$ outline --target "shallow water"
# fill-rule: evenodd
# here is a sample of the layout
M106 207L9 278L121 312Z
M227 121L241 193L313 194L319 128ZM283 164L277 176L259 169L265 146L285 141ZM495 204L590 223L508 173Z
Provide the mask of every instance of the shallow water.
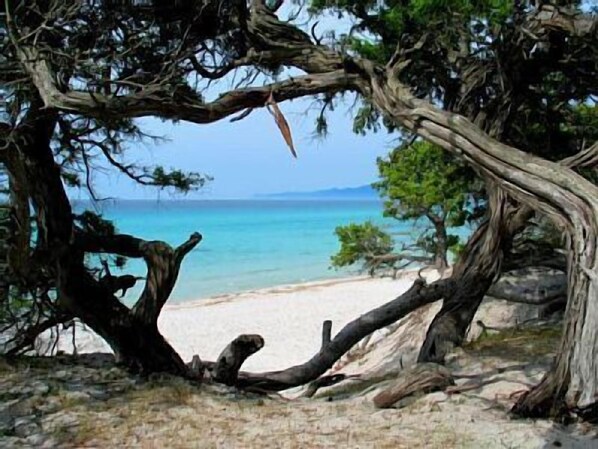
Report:
M187 256L183 264L178 282L169 302L177 302L278 285L345 276L356 271L330 269L330 256L338 250L338 241L334 233L335 226L371 220L388 228L398 240L407 240L416 228L414 223L401 223L395 220L382 218L382 205L379 201L276 200L132 201L103 201L96 206L83 202L75 202L75 210L96 209L116 224L118 232L131 234L149 240L163 240L175 246L185 241L192 232L198 231L204 236L201 244ZM145 275L145 268L142 261L131 260L125 271L140 276ZM136 298L139 292L139 285L137 291L131 290L128 299Z

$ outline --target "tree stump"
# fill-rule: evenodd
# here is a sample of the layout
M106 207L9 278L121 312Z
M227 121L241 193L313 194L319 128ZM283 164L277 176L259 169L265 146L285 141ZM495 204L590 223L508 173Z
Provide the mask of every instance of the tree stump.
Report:
M439 390L443 390L449 386L454 385L454 380L448 369L444 366L432 363L424 363L416 365L412 368L405 370L392 386L382 391L373 399L374 405L378 408L387 408L391 407L403 398L419 393L428 393Z

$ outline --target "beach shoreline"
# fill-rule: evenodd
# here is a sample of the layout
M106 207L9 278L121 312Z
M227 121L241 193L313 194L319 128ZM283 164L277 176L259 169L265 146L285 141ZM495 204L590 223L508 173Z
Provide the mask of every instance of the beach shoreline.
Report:
M322 321L332 320L333 336L348 323L365 313L394 299L409 288L418 275L418 270L404 270L396 279L359 276L295 284L290 284L224 295L165 306L158 321L159 330L186 362L196 354L203 360L215 360L228 343L241 334L260 334L265 340L264 348L248 359L242 368L252 371L266 371L280 369L305 362L317 351L321 344ZM95 333L79 324L76 334L77 353L110 352L109 346ZM66 329L56 348L69 354L73 352L71 329ZM428 280L433 280L434 272L428 272Z
M399 272L395 278L385 277L373 277L363 274L358 274L334 278L329 278L293 283L288 283L265 287L207 296L207 297L169 303L164 306L164 310L181 309L199 307L205 307L255 296L260 295L267 296L285 293L291 293L318 288L324 288L342 284L352 283L378 279L391 279L396 281L403 280L407 278L413 281L417 276L419 269L406 269Z

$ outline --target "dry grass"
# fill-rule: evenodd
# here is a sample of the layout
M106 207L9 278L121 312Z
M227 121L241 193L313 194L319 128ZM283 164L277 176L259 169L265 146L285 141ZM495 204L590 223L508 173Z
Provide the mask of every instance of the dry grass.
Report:
M477 340L467 343L463 348L474 356L485 357L502 357L513 360L522 361L528 361L535 358L552 355L556 352L561 336L562 330L561 325L552 324L532 327L517 327L494 333L482 334Z
M431 399L419 398L411 405L399 410L392 409L376 410L371 401L363 397L339 398L352 393L363 392L395 375L350 385L333 398L289 401L281 398L246 395L227 388L193 384L179 378L155 377L148 381L131 383L124 392L113 388L131 380L126 373L117 371L107 380L105 369L98 378L93 369L85 371L85 376L51 380L57 366L42 368L46 360L15 364L1 381L19 375L28 382L34 377L52 386L47 396L62 399L60 412L75 417L78 422L76 426L53 429L52 434L59 447L71 448L75 447L194 448L378 448L382 449L421 448L467 448L540 447L526 444L530 441L538 442L543 430L542 423L513 422L503 411L488 408L486 403L474 396L458 395ZM528 360L532 356L544 356L553 353L559 340L560 329L552 325L522 329L512 329L482 337L465 347L475 362L480 356L490 363L501 363L515 358ZM105 400L78 400L64 395L64 389L83 382L82 388L105 388L114 392ZM508 396L519 385L514 384L503 393Z

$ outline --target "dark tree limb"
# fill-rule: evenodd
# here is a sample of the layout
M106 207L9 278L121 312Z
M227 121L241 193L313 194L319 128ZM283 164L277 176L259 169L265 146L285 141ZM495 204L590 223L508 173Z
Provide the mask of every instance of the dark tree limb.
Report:
M146 324L155 323L164 305L168 299L175 285L183 258L201 241L202 237L200 233L193 233L187 241L174 250L168 245L163 242L149 242L143 246L143 257L148 268L146 283L142 293L132 310L133 315Z
M411 288L400 296L386 304L370 311L349 323L325 346L320 349L311 359L302 364L279 371L260 373L250 373L240 372L236 384L240 388L256 388L267 391L279 391L306 384L315 380L324 374L352 347L362 339L377 330L394 323L416 309L436 301L449 294L457 287L454 282L448 279L440 280L428 285L421 279L415 281Z
M56 111L43 108L38 100L31 104L17 131L20 137L19 154L23 158L30 197L36 212L39 240L43 250L48 254L47 269L55 280L58 293L57 305L59 309L79 318L105 339L115 352L118 360L134 371L147 373L156 372L167 372L183 376L188 375L188 368L167 341L160 335L155 321L149 325L140 321L109 291L95 279L84 264L83 251L74 243L75 237L72 210L61 179L60 169L55 163L50 141L56 122ZM124 239L130 243L135 239Z
M531 210L519 210L507 201L506 195L495 186L488 184L489 194L488 217L473 234L468 241L466 247L454 267L451 279L460 287L453 294L445 297L441 309L434 318L428 329L418 357L418 362L428 362L443 363L446 354L462 343L473 318L488 289L499 275L505 249L509 247L513 233L524 225L531 214Z
M330 343L331 340L332 322L331 320L327 320L323 322L322 331L322 343L321 348L322 350L326 348Z
M16 330L14 337L2 345L6 348L5 354L8 356L12 356L20 354L34 347L34 344L38 336L44 332L60 324L65 323L73 319L73 316L65 313L56 312L49 317L41 319L37 322L20 329Z
M340 373L327 376L323 376L311 382L308 386L306 390L302 395L302 397L310 398L314 396L320 388L332 386L337 384L348 379L355 379L361 377L358 375L354 375L348 376L344 374Z
M222 351L212 369L212 378L217 382L232 386L237 384L237 380L240 368L247 358L261 349L264 345L264 341L262 337L258 335L241 335L234 340Z
M202 236L198 233L191 234L190 238L175 249L163 241L148 241L124 234L104 236L87 233L78 232L76 242L78 248L86 252L115 254L127 257L144 259L148 268L145 287L131 312L141 321L148 324L155 324L160 312L170 295L178 277L181 264L185 256L201 242ZM111 276L110 282L104 282L112 293L124 287L113 282L117 277ZM123 280L130 283L131 279L127 277Z

